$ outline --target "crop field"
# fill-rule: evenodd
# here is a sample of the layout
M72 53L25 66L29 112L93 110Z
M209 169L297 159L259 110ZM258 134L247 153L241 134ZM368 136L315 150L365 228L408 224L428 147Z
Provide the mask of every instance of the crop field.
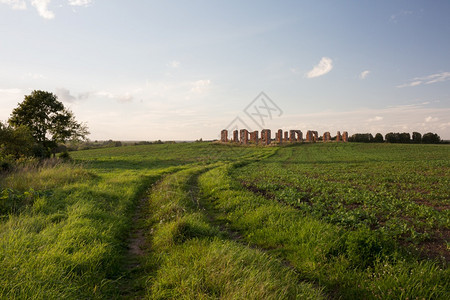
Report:
M72 152L72 162L50 161L43 165L28 166L0 176L0 299L338 299L450 299L450 272L448 266L450 255L450 146L444 145L333 143L300 144L278 147L236 146L202 142L198 143L161 144L97 149Z

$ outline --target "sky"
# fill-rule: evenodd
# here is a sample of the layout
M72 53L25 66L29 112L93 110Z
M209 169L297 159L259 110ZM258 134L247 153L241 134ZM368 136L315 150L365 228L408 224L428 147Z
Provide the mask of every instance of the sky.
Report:
M116 0L0 0L0 121L7 121L13 109L35 89L54 93L75 115L76 119L88 125L91 140L131 140L135 141L217 139L222 129L283 129L316 130L321 134L327 130L334 136L338 130L353 133L426 132L438 133L444 140L450 138L450 1L380 0L331 1L197 0L186 1Z

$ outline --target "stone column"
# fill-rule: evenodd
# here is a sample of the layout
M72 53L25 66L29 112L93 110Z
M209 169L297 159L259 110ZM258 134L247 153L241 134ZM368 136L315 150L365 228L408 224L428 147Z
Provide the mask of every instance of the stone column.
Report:
M302 142L303 138L302 131L298 130L296 131L297 133L297 142Z
M342 138L340 132L341 131L337 131L336 140L336 142L340 142Z
M348 132L346 131L344 131L342 135L342 141L344 142L348 142Z
M258 144L258 131L254 131L250 133L250 142L253 143Z
M316 131L312 131L313 134L313 138L314 142L318 141L318 132Z
M294 130L290 130L289 133L289 142L292 143L296 141L295 137L296 131Z
M224 129L224 130L221 131L221 142L223 143L227 143L228 141L228 131Z
M312 142L312 132L308 130L306 134L306 142Z
M233 133L233 142L238 143L239 141L239 134L238 130L234 130Z
M248 130L246 129L241 129L240 132L240 143L242 144L246 144L244 145L248 144Z
M264 129L264 143L265 145L269 145L271 141L271 130L269 129Z
M279 129L276 135L277 135L276 141L280 144L282 144L283 138L283 133L282 129Z

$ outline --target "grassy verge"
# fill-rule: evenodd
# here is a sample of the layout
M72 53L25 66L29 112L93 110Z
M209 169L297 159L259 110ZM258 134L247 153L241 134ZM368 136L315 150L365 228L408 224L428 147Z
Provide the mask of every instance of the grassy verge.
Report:
M148 275L147 297L154 299L170 299L175 298L198 299L318 299L323 297L320 290L307 283L299 282L295 273L278 260L271 257L262 251L245 246L228 239L226 233L220 231L218 227L212 225L206 215L196 194L196 177L206 169L200 167L178 172L168 176L154 188L151 195L150 204L151 217L149 225L152 231L151 240L151 252L147 263L153 268L154 272Z

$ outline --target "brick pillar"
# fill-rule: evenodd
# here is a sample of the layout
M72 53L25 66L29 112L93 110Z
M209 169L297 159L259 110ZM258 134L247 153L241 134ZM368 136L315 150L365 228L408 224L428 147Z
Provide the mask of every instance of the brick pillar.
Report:
M308 130L306 134L306 142L312 142L313 140L313 136L312 131L310 131Z
M277 135L276 141L280 144L282 144L283 136L282 138L283 133L282 129L279 129L276 135Z
M293 143L293 141L294 143L296 139L295 138L296 131L294 130L290 130L289 133L289 142Z
M343 142L348 142L348 132L346 131L344 131L342 135L342 138Z
M342 138L340 132L341 131L337 131L336 140L336 142L340 142Z
M331 136L329 132L325 132L323 135L323 142L329 142L331 140Z
M265 145L269 145L271 141L271 130L269 129L264 129L264 143Z
M313 135L313 140L314 142L318 141L318 132L316 131L312 131Z
M224 130L221 131L221 142L225 143L228 142L228 131L224 129Z
M248 133L249 133L247 129L241 129L240 132L240 143L242 144L246 144L244 145L248 144Z
M250 142L256 144L258 144L258 131L254 131L250 133Z
M297 133L297 142L302 142L303 138L302 131L298 130L296 131Z
M239 134L238 130L234 130L233 133L233 142L238 143L239 141Z
M289 134L287 130L286 132L285 130L284 135L283 141L286 141L286 143L289 139Z

